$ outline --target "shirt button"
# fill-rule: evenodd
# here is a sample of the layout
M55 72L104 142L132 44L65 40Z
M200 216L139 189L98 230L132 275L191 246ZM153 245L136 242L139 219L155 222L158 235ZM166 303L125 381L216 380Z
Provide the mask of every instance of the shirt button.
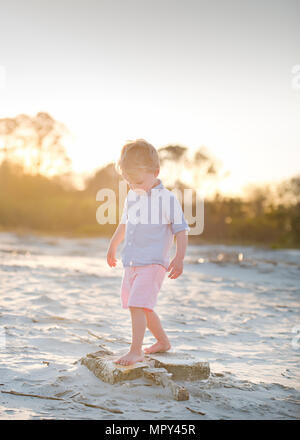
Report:
M130 265L132 265L132 261L130 261Z

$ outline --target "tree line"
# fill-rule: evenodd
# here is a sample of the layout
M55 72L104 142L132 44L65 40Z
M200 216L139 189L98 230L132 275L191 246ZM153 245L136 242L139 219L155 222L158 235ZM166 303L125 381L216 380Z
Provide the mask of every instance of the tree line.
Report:
M97 192L102 188L110 188L116 192L118 205L120 176L116 172L113 162L99 168L85 180L84 189L79 190L72 183L71 159L65 154L64 141L70 134L64 125L56 121L46 113L39 113L35 116L20 115L15 118L0 118L0 230L70 236L101 236L110 237L116 228L116 224L99 224L96 219L96 211L99 205L96 199ZM286 247L296 248L300 247L300 174L271 187L258 185L250 188L246 197L228 197L218 193L204 202L204 230L200 235L190 236L190 242L201 243L244 244L265 245L274 248ZM189 156L189 148L180 145L169 145L158 149L161 166L160 177L169 190L176 188L182 190L189 187L200 188L203 182L214 182L226 177L218 160L213 157L204 146ZM189 184L184 180L187 169L189 173ZM117 221L120 214L117 207ZM195 216L195 205L192 212Z

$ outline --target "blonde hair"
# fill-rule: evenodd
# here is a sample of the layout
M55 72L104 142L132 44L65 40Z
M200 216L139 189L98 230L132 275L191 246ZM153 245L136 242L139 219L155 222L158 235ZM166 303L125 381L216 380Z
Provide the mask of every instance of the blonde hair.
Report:
M134 141L130 140L122 147L121 154L119 160L115 163L115 168L118 174L122 174L124 172L129 175L133 175L141 171L154 171L160 168L159 156L156 149L149 143L143 139L137 139Z

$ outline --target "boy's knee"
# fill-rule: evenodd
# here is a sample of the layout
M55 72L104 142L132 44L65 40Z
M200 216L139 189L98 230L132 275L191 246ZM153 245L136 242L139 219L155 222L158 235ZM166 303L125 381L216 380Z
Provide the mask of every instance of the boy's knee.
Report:
M132 310L144 310L144 308L143 307L133 306L129 306L129 309Z
M151 309L145 308L145 307L129 306L129 309L134 310L142 310L146 313L150 313L154 311Z

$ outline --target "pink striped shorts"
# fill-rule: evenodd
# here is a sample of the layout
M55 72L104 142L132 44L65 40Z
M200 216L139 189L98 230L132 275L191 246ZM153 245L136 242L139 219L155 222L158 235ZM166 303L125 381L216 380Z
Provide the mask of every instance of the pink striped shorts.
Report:
M157 296L162 284L167 271L165 267L160 264L148 264L150 265L138 266L130 266L125 267L122 282L120 299L121 297L122 308L135 307L140 307L152 310L155 306L157 301Z

